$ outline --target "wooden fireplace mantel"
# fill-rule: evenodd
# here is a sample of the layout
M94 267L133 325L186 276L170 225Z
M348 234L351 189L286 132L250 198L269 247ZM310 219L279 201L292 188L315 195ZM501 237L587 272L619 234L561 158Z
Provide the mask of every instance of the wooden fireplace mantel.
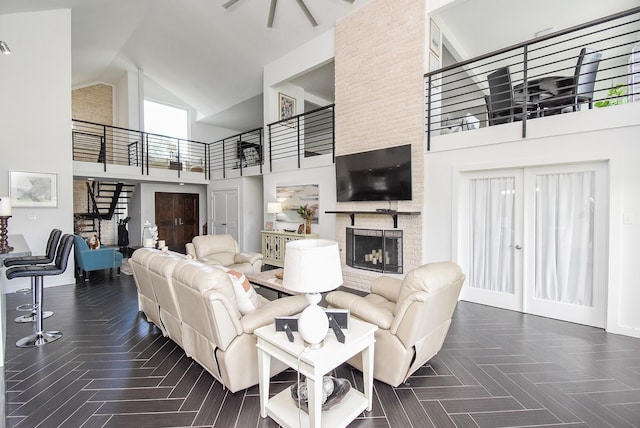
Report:
M350 216L351 220L351 226L355 226L355 218L356 214L367 215L387 215L392 216L394 224L394 228L397 228L397 222L398 216L404 215L409 216L420 215L420 212L410 211L381 210L370 211L348 210L342 210L338 211L325 211L326 214L346 214Z

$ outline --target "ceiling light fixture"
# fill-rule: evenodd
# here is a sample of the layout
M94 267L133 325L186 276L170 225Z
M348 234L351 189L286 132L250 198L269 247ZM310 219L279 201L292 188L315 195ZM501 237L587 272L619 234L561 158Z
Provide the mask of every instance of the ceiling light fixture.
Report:
M0 41L0 53L5 54L10 54L12 53L9 47L6 42L2 41Z
M299 6L313 27L319 26L317 22L304 2L304 0L296 0ZM271 0L268 17L267 23L267 27L272 28L276 10L277 0ZM221 6L225 8L226 10L238 2L240 0L229 0ZM344 0L352 4L353 4L355 0Z

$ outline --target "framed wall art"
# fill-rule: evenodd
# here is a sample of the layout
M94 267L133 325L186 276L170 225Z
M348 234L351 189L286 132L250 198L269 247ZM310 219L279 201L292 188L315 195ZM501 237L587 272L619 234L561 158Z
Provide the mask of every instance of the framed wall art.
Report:
M436 23L430 18L430 39L429 44L431 52L438 57L440 56L441 34L440 29Z
M10 195L13 207L57 207L57 175L49 173L10 171Z
M279 120L288 119L296 115L296 99L282 93L279 93ZM286 125L288 126L293 125L293 122L287 122Z
M311 208L315 208L316 212L311 222L318 225L319 189L319 185L315 184L308 184L306 185L280 185L276 186L276 199L282 204L282 212L278 216L279 220L281 217L285 222L296 223L300 223L300 215L296 212L300 206L308 205Z

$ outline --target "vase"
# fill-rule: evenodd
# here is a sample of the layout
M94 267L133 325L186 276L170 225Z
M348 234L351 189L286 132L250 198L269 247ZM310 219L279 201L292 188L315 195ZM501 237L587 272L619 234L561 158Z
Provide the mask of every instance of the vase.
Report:
M308 234L312 233L311 232L311 219L306 219L306 229L305 233Z

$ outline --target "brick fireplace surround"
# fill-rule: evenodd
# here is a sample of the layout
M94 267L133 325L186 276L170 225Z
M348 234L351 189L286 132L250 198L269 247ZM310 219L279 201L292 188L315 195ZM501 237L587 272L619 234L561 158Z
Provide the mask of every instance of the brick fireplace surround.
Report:
M369 202L337 203L336 210L374 211L378 209L423 212L424 142L424 81L426 45L426 13L424 0L372 0L336 24L335 85L336 117L336 154L341 155L406 144L412 144L412 200L396 202ZM403 269L405 273L422 264L422 215L398 218L398 229L404 230ZM343 264L344 286L368 291L372 279L378 277L380 273L350 267ZM354 226L358 228L381 229L394 229L391 216L371 215L358 214ZM346 228L352 224L349 215L336 214L336 237L342 250L343 263L345 263Z

